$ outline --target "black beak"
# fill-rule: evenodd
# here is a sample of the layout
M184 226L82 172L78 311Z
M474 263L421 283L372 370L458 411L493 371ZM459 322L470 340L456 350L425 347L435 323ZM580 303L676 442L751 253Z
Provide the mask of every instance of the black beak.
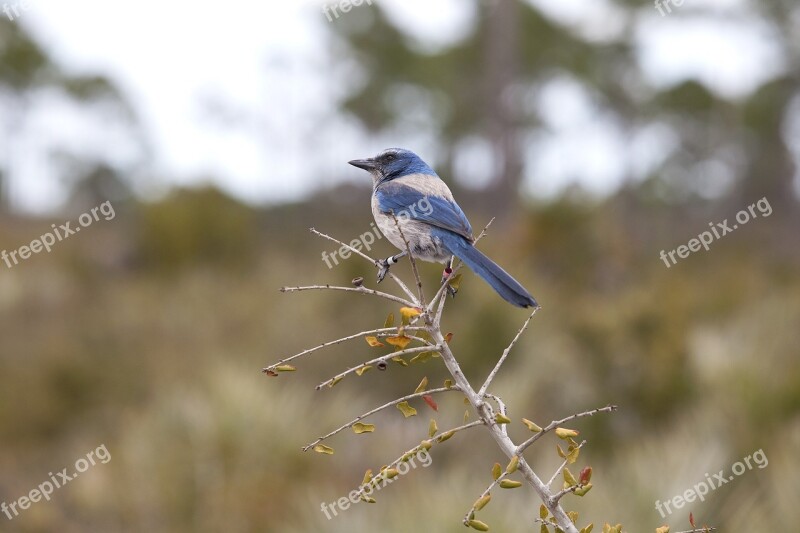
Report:
M378 166L377 162L373 159L361 159L359 160L352 160L348 162L350 165L369 171L375 170Z

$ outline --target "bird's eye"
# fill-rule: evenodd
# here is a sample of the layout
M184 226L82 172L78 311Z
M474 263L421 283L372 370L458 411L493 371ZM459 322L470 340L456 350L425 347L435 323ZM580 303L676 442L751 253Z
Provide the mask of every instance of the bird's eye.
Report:
M388 161L392 161L396 159L396 156L393 154L388 154L386 157L386 158Z

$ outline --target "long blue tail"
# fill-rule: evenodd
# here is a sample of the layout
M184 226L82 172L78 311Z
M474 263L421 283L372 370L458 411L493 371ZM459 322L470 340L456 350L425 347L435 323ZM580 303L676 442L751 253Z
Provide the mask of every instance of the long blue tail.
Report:
M464 238L459 235L448 232L441 235L442 241L452 253L460 259L485 281L505 300L518 307L538 307L538 304L531 294L518 282L493 261L483 254Z

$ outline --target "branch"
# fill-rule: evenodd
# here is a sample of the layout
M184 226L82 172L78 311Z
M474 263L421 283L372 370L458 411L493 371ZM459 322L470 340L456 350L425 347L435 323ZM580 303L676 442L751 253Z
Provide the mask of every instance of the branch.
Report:
M357 288L333 286L325 284L327 285L317 285L297 287L282 287L279 292L296 292L312 290L334 290L358 293L364 295L371 295L380 297L400 304L407 307L417 307L416 303L414 303L397 296L372 289L369 289L362 286Z
M488 388L512 349L528 326L533 317L540 308L541 307L536 307L520 329L514 338L505 350L484 383L478 391L479 396L484 396Z
M379 261L367 255L347 244L342 242L335 238L320 232L312 227L309 231L323 238L330 240L339 244L370 262L376 267L380 267ZM399 278L390 272L388 274L390 278L394 280L398 285L406 294L410 298L416 302L416 298L412 292L408 288Z
M464 516L463 523L468 526L469 525L469 521L473 519L474 514L477 510L476 505L481 499L490 493L492 489L500 483L505 478L511 474L504 470L501 475L490 484L481 494L476 500L471 507Z
M441 431L428 439L427 442L432 446L444 442L457 433L479 425L483 425L484 421L478 420L451 429L446 431ZM412 448L383 468L381 472L392 468L402 462L404 458L413 453L418 452L422 447L422 443ZM362 484L359 488L357 492L363 494L365 484ZM374 480L380 479L380 473L369 482L374 482Z
M334 384L343 378L359 369L369 365L376 364L397 357L414 353L419 353L428 351L439 352L441 351L441 345L429 345L427 346L409 348L391 353L365 362L350 368L343 372L332 377L316 386L316 390L320 390L323 386Z
M575 414L557 421L553 421L543 429L517 447L516 452L518 455L523 453L525 449L526 449L542 436L548 432L565 423L575 419L594 415L600 413L611 412L616 411L618 407L615 405L609 405L605 407L591 410L577 414Z
M408 395L392 401L358 416L349 422L324 436L317 439L302 448L303 452L307 451L317 444L337 434L342 431L351 427L360 421L369 416L387 408L394 406L400 403L427 395L450 391L451 390L456 391L460 390L455 384L449 388L444 387L421 392Z
M554 473L550 480L548 482L546 486L551 487L556 478L562 473L564 468L569 464L569 460L565 459L560 466ZM584 445L588 441L584 440L578 445L577 449L580 450Z
M266 373L270 371L274 371L276 367L289 362L295 359L314 352L323 348L334 345L357 338L373 334L379 337L383 337L399 331L399 327L389 327L387 328L380 328L361 332L331 341L326 342L319 345L283 359L269 366L262 369L262 372ZM425 329L422 327L406 326L404 331L415 331ZM414 336L408 337L431 344L424 339Z

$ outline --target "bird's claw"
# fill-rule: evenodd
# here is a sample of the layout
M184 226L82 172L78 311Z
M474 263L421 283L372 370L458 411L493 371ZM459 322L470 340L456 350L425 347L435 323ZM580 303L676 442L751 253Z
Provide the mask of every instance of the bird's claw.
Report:
M387 274L388 274L390 265L386 259L381 260L377 261L376 265L379 269L377 275L377 283L381 283L384 279Z
M447 291L451 298L454 298L458 291L458 290L450 285L447 286Z

